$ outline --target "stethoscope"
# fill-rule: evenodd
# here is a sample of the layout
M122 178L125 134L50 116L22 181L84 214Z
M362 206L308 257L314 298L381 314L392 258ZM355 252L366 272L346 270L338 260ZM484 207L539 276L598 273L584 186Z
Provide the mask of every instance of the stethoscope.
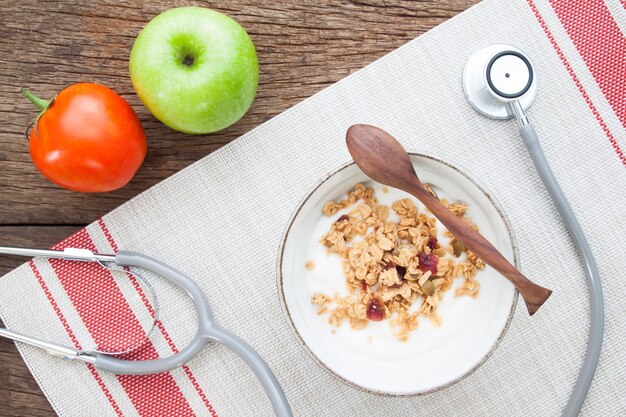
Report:
M591 300L591 323L586 355L575 386L564 411L565 416L577 415L583 403L593 378L601 350L604 322L604 305L601 285L597 266L586 238L553 173L549 166L541 148L535 131L524 112L532 102L537 92L537 79L532 64L526 55L518 49L508 45L496 44L482 49L471 56L465 67L463 78L463 86L465 94L472 107L485 116L497 119L516 118L520 133L543 182L563 219L585 267ZM0 254L53 258L87 262L96 262L102 265L114 264L120 267L132 267L141 268L154 272L184 290L191 299L196 309L198 320L197 332L190 343L173 356L147 361L128 361L103 352L87 352L40 340L0 328L0 336L44 349L50 354L88 363L101 370L121 374L150 374L170 371L190 361L211 341L222 344L240 356L256 375L267 393L276 415L280 417L292 417L288 402L277 380L260 355L241 339L216 325L213 321L207 299L196 283L180 272L152 258L134 252L120 251L115 255L102 255L83 249L67 249L59 251L0 247Z
M564 416L575 416L579 413L592 381L600 357L604 325L604 302L600 278L597 266L588 242L544 155L536 133L524 112L531 104L537 93L537 78L532 64L528 57L517 48L504 44L494 44L479 50L470 57L465 66L463 76L463 88L467 99L474 109L485 116L496 119L516 119L522 139L545 186L564 222L578 253L584 264L590 296L591 323L585 358L575 385L563 413Z
M97 254L85 249L67 248L62 251L0 247L0 254L34 257L54 258L82 262L95 262L108 269L112 269L111 264L123 268L132 267L145 269L158 275L185 291L195 306L198 323L196 334L188 345L172 356L153 360L138 361L121 359L113 354L100 351L84 351L37 339L5 329L0 329L0 336L43 349L52 355L61 357L67 360L78 360L92 365L99 370L120 374L143 375L170 371L187 363L200 353L209 342L217 342L234 352L250 367L260 381L270 400L276 416L283 417L292 417L292 412L282 389L273 373L258 353L244 341L230 332L216 325L213 320L208 300L198 285L188 277L175 269L153 258L135 252L119 251L114 255Z

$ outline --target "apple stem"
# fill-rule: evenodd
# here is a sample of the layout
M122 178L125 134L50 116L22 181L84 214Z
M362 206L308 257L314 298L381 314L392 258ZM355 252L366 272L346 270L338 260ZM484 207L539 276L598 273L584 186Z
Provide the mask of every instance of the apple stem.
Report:
M38 97L33 94L28 90L24 88L20 88L20 93L35 105L39 110L44 111L49 107L52 101L53 100L45 100Z

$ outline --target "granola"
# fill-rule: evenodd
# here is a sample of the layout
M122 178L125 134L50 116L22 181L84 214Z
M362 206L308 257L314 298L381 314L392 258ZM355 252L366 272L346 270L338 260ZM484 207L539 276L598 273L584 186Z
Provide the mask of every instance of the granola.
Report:
M312 261L310 260L305 263L305 268L310 271L314 270L315 266L315 263Z
M313 294L312 303L318 306L318 315L329 314L328 323L339 328L345 319L354 330L365 328L370 321L389 320L397 340L407 341L410 333L418 328L420 315L427 318L436 326L441 326L442 320L436 309L447 291L451 290L454 279L463 279L462 284L455 289L454 296L478 297L480 285L476 278L477 271L484 268L485 264L451 235L446 229L442 234L450 240L444 247L438 240L438 221L426 212L421 212L409 198L396 201L390 206L379 204L373 189L358 183L343 201L328 201L323 208L324 215L333 216L343 209L351 209L348 213L340 216L334 221L329 232L320 239L328 253L343 257L343 271L348 289L348 295L343 297L337 294L331 297L320 293ZM468 207L461 203L452 202L442 199L442 203L455 214L477 230L476 226L466 216ZM397 215L398 221L390 220L391 210Z

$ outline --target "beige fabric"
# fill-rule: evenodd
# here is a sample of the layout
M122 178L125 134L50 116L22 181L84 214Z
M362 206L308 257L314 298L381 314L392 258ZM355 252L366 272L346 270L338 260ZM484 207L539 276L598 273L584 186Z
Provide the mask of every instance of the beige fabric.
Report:
M547 156L592 245L603 278L607 310L604 349L595 380L583 410L584 416L622 416L626 414L626 321L624 317L626 254L625 168L524 0L487 0L280 115L116 209L104 218L119 246L156 257L195 277L210 299L216 321L253 345L276 373L297 416L555 416L562 411L582 361L588 329L588 302L584 275L573 246L532 165L513 122L493 121L476 114L465 101L460 83L464 63L472 52L490 43L514 43L532 57L540 78L540 93L528 113L536 127ZM553 296L536 316L529 318L520 302L507 336L491 358L471 376L446 390L423 397L404 399L375 397L341 384L315 365L294 339L279 307L276 285L276 256L283 230L299 201L324 175L349 159L344 143L345 130L353 123L370 123L388 130L409 149L429 153L459 165L481 179L504 207L518 239L523 272L554 290ZM210 346L189 365L219 416L271 416L271 408L252 373L233 354L218 346ZM20 351L57 412L64 416L106 415L115 414L84 365L64 362L23 346ZM0 280L0 316L10 328L69 344L67 336L28 267L21 267ZM182 346L196 328L189 302L178 292L157 279L163 323L177 344ZM102 379L126 416L137 413L114 377L101 373ZM180 371L176 376L198 415L209 415ZM111 251L97 226L87 229L103 252ZM624 128L611 121L612 132L621 146L626 145ZM155 342L162 355L168 352L163 341ZM550 8L546 1L539 1L540 11ZM583 83L594 83L583 73Z

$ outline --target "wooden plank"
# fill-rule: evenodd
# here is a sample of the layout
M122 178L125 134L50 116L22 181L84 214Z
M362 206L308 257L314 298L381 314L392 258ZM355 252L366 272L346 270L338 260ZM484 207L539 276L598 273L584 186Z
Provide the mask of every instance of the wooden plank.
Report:
M13 342L4 339L0 339L0 362L2 369L0 376L0 414L3 416L51 416L55 415L54 411L45 397L25 364L21 358Z
M128 58L134 39L140 30L154 15L173 6L169 1L134 2L61 0L53 2L27 0L6 3L0 16L0 53L2 69L0 73L0 188L3 192L0 208L0 224L60 224L89 223L135 195L307 97L385 54L473 4L478 0L358 2L354 1L294 2L290 0L271 1L243 0L236 3L225 1L212 2L213 7L232 16L249 32L257 48L261 71L258 95L250 111L240 122L220 133L195 137L173 131L154 119L139 101L132 88L128 74ZM30 161L24 132L36 114L34 107L17 93L21 85L44 97L51 97L65 86L80 81L95 81L114 88L133 105L145 127L149 141L148 157L136 178L126 188L111 193L96 195L80 194L60 189L42 178ZM184 3L206 5L198 0Z

